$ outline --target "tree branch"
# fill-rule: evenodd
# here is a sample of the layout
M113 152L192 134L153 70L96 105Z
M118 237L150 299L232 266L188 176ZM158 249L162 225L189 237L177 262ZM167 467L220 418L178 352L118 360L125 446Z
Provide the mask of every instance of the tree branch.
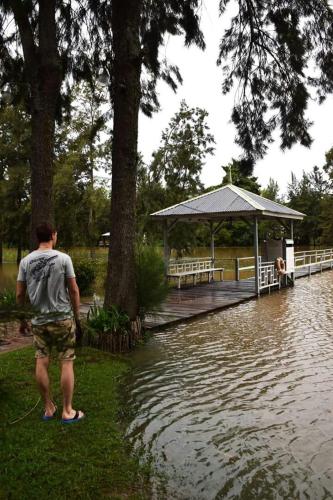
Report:
M30 80L33 80L35 73L36 69L37 57L37 48L34 41L33 34L26 7L21 1L17 0L12 0L11 3L15 21L18 27L19 31L24 55L25 65L26 70Z

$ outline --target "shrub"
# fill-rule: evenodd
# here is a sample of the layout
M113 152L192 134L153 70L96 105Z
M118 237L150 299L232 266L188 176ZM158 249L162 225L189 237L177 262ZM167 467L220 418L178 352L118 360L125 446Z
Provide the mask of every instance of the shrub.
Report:
M5 290L2 292L0 292L0 306L4 307L8 307L8 308L16 305L16 296L15 291L11 290Z
M92 286L97 275L96 262L90 259L84 259L75 259L73 262L77 283L79 287L81 295L89 295L92 291Z
M97 258L95 262L96 262L96 272L95 287L95 291L104 295L105 288L106 284L107 270L107 259L103 258Z
M16 305L16 294L14 290L5 290L0 293L0 323L16 321L24 319L27 320L31 319L36 313L36 310L28 302L22 306Z
M127 314L119 310L117 307L113 306L110 309L106 310L95 303L90 309L87 318L87 340L89 345L104 350L115 353L128 352L135 343L137 339L134 331L132 331L131 322Z
M165 280L164 267L164 263L157 248L143 245L137 248L137 292L139 312L140 316L144 317L147 312L154 309L159 306L161 302L165 299L169 288Z

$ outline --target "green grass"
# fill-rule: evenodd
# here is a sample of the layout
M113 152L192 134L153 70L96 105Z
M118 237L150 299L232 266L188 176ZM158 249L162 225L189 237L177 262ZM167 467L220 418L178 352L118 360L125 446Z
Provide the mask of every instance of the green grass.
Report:
M87 416L83 421L72 425L62 425L59 419L47 422L41 420L43 409L41 402L29 416L14 424L10 423L23 415L34 406L38 398L33 377L34 368L33 351L31 347L0 355L0 499L25 499L45 498L54 499L76 499L117 498L143 499L150 498L149 489L149 466L139 465L139 459L131 451L124 435L127 416L127 410L122 406L119 395L123 377L129 368L129 363L119 357L87 348L78 350L75 363L76 385L74 407L85 411ZM61 403L58 362L51 363L50 374L54 382L53 391L55 402Z

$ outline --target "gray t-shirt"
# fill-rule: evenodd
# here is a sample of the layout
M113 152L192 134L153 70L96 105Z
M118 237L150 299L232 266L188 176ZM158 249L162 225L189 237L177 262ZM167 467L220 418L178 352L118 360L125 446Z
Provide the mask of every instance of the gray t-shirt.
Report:
M72 317L72 312L71 305L66 283L66 278L74 278L75 276L73 265L70 256L56 250L51 249L49 250L38 250L34 251L21 260L17 281L26 282L28 294L31 304L41 313L32 319L32 324L39 325L55 321L67 319Z

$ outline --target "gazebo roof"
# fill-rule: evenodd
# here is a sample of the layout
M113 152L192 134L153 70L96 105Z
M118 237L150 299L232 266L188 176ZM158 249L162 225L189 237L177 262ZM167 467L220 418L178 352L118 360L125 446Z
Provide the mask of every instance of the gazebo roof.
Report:
M190 221L244 218L252 218L256 216L260 219L274 218L302 220L306 214L297 211L231 184L229 184L220 188L190 199L154 213L150 215L156 219L186 220Z

